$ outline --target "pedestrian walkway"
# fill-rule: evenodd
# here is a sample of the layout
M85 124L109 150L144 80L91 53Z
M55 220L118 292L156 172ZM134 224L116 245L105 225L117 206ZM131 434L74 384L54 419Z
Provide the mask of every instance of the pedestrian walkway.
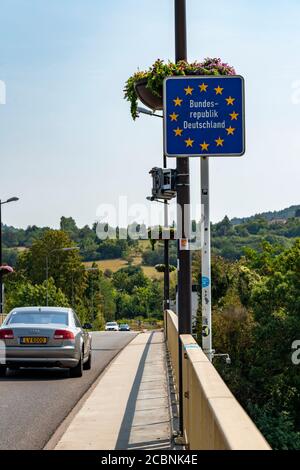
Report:
M162 332L140 333L117 357L103 374L95 388L56 445L55 450L110 450L141 449L148 450L171 449L171 426L169 393L167 377L164 336Z

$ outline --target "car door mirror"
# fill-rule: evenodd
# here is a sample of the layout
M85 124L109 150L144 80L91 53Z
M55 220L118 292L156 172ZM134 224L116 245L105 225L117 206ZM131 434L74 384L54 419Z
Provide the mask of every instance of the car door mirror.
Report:
M88 330L92 329L93 328L91 324L90 323L86 323L83 325L83 329Z

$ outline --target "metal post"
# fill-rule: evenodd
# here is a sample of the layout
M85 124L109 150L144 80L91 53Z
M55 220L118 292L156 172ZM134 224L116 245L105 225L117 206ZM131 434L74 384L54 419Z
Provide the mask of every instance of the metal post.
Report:
M187 45L186 22L186 0L175 0L175 58L176 62L183 60L187 61Z
M177 310L178 314L179 354L179 432L183 435L184 424L183 421L183 394L182 353L182 345L180 339L180 334L191 334L192 330L191 313L191 254L189 248L182 250L184 244L179 241L178 252L178 301ZM189 163L189 158L177 158L177 169L178 179L177 192L178 218L177 229L182 240L189 240L190 210ZM175 50L176 62L187 59L186 14L186 0L175 0Z
M169 239L165 239L164 242L164 263L165 267L164 276L164 310L168 310L170 306L170 299L169 301L170 295L170 283L169 260ZM167 228L169 224L168 219L168 201L164 200L164 227ZM164 156L163 163L163 167L167 169L167 161L166 156Z
M0 199L0 266L2 266L2 202ZM3 311L3 291L2 274L2 270L0 273L0 312L2 315Z
M211 316L212 318L211 305L211 252L210 229L209 195L209 159L207 158L201 158L201 202L203 214L202 215L204 222L204 244L202 248L202 307L202 347L209 360L212 361L213 357L212 344L212 323Z

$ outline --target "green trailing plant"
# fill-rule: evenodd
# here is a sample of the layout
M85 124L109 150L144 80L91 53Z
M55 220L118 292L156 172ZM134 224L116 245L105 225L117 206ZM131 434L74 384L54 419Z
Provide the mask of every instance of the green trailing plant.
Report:
M165 264L159 264L155 265L155 268L157 272L161 272L164 273L165 271ZM169 265L169 272L172 272L176 270L176 267L172 265Z
M162 88L164 79L171 76L190 75L235 75L235 71L233 67L227 64L222 62L220 58L207 58L202 62L198 63L198 62L189 63L185 61L180 61L176 64L170 61L166 63L162 59L157 59L153 65L148 70L144 71L139 70L130 77L125 84L124 95L125 99L130 102L131 110L131 114L134 120L137 118L137 109L138 97L136 91L136 84L142 79L146 79L147 83L146 87L155 95L162 98Z

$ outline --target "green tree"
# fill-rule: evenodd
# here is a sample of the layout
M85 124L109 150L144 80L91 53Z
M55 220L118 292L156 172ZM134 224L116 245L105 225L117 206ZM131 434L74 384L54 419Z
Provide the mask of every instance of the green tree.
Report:
M135 288L140 287L145 287L149 284L150 280L146 277L140 267L133 266L129 266L119 270L113 274L113 284L116 289L121 292L125 292L131 294Z
M116 297L116 318L134 318L138 316L147 317L147 318L155 316L161 318L163 308L162 303L163 299L161 282L147 278L140 267L130 266L117 271L113 276L113 283L117 292Z
M220 222L214 225L213 230L214 233L218 236L227 236L233 233L233 228L232 224L229 219L228 216L225 216L223 220Z
M32 284L41 284L46 278L46 262L48 258L48 276L53 278L56 286L61 289L68 298L71 304L74 294L79 300L82 296L85 288L85 282L86 276L84 271L84 267L81 262L80 256L77 250L67 251L62 251L66 248L75 246L68 234L62 231L54 230L47 230L39 240L34 241L31 248L21 254L18 262L17 267Z
M104 276L103 272L98 269L96 264L93 262L92 269L86 271L86 286L83 297L76 307L78 309L82 310L82 306L85 314L85 321L88 321L92 323L96 329L101 329L104 325L105 321L110 321L115 319L116 303L115 296L116 298L116 293L111 281L111 280Z
M247 248L245 255L239 262L229 262L213 256L212 263L213 317L213 345L217 352L229 353L233 364L229 367L216 359L215 364L233 393L250 414L274 449L300 449L300 380L299 367L292 363L292 342L300 337L300 238L290 248L284 249L278 245L263 241L258 250ZM198 277L201 271L201 258L197 254L194 258L194 268ZM201 342L201 331L199 327L199 337Z
M67 232L70 237L76 237L78 234L78 229L75 220L71 217L66 217L62 216L60 222L60 230L63 231Z
M7 292L6 303L5 305L7 313L14 308L18 307L35 306L45 306L46 294L47 288L45 280L42 284L36 284L34 285L29 282L25 282L18 284L10 284ZM52 278L50 278L48 288L49 304L52 306L69 307L69 303L67 298L62 291L62 290L56 287Z
M300 426L300 375L297 366L291 362L291 346L294 340L300 338L300 324L299 320L300 304L300 240L297 240L291 249L281 250L264 242L262 251L247 250L246 258L235 264L232 268L235 274L231 279L230 287L215 309L213 317L214 339L214 347L221 352L227 352L231 355L232 365L228 368L217 362L217 366L233 392L253 418L274 449L299 448Z

